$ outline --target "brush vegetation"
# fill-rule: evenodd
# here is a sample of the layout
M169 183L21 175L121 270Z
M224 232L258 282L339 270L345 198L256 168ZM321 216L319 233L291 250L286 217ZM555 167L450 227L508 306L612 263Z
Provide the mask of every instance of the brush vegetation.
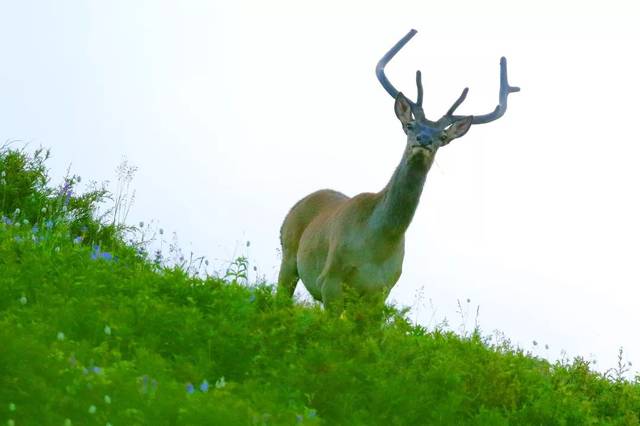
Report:
M147 254L148 241L130 238L137 232L114 219L122 215L122 194L112 195L95 184L86 192L76 194L79 178L69 175L58 188L49 184L43 151L29 152L3 147L0 154L0 424L15 425L441 425L640 425L640 379L626 380L621 374L600 374L581 358L553 363L532 356L502 340L497 342L479 332L461 336L438 326L431 331L409 321L405 311L386 306L380 319L366 321L356 308L336 319L315 305L279 300L270 284L246 284L246 259L239 259L222 277L195 272L192 261L167 262L163 253ZM114 207L100 214L99 210L110 200Z

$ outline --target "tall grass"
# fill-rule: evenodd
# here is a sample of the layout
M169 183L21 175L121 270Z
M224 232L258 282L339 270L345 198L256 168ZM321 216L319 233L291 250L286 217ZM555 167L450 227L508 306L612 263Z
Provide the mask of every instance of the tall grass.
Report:
M341 318L334 318L316 306L277 299L270 284L246 284L246 259L240 259L221 276L197 277L183 264L168 266L157 253L148 256L143 246L126 237L128 228L108 214L97 215L100 203L114 198L103 187L77 193L79 177L67 177L60 186L50 186L45 167L46 152L29 153L4 147L0 152L0 319L0 425L291 425L295 424L366 425L640 425L640 377L628 382L621 374L606 376L593 371L582 358L552 364L512 347L507 340L492 342L477 330L460 335L442 329L428 330L409 321L405 312L386 306L379 321L362 321L357 307Z

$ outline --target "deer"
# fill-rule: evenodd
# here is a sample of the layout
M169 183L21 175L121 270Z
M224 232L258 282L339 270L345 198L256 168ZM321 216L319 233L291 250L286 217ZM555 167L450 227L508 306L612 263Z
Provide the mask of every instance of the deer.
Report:
M367 192L351 197L331 189L322 189L308 195L296 203L287 214L280 229L281 263L276 291L291 300L299 279L314 299L323 303L325 310L343 312L345 292L354 292L358 298L376 298L384 302L401 275L405 251L405 234L415 214L427 176L438 149L465 135L472 125L493 122L506 113L508 95L521 90L508 84L506 57L500 59L499 105L491 113L480 115L454 115L455 110L466 100L469 89L465 87L459 97L442 117L436 121L426 119L423 107L423 90L420 70L416 71L417 99L412 101L394 87L385 75L385 66L418 31L412 29L381 58L376 67L376 76L385 91L395 99L394 110L407 137L406 145L399 163L387 184L381 191L374 193Z

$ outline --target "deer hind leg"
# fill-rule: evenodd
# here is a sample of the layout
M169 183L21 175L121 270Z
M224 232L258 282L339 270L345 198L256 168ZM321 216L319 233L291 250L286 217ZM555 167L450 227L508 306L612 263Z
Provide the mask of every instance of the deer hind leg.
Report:
M321 291L323 306L324 304L325 309L334 314L340 314L344 309L344 299L342 285L342 277L338 274L332 274L329 268L326 268L317 279L317 284Z
M284 252L279 273L278 284L278 293L284 295L290 298L292 297L299 279L296 257L295 255L288 255Z

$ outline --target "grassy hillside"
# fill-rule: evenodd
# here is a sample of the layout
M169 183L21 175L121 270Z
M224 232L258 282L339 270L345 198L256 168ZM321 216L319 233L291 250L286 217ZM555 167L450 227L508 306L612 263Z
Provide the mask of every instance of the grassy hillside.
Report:
M76 194L78 177L69 177L58 187L51 187L46 176L46 152L33 155L5 148L0 151L0 424L15 425L341 425L640 425L640 379L631 382L593 372L584 360L551 364L510 347L507 342L494 343L477 333L464 338L444 330L429 331L410 323L402 312L386 307L383 322L363 322L351 314L332 319L317 307L277 300L270 285L241 285L231 278L196 278L185 265L166 266L161 252L148 257L144 243L125 242L134 230L117 223L117 210L96 219L96 205L110 196L102 189ZM116 193L114 210L122 208ZM235 274L242 275L242 260Z

